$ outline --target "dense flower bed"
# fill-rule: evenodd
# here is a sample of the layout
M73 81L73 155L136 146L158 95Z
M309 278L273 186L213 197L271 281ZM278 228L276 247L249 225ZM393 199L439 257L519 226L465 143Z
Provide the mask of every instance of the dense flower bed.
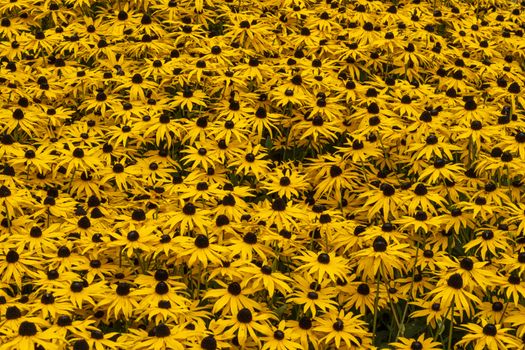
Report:
M525 187L524 58L525 4L510 0L445 1L285 0L138 0L126 1L60 0L4 0L0 2L0 158L0 349L100 349L373 349L523 349L525 345Z

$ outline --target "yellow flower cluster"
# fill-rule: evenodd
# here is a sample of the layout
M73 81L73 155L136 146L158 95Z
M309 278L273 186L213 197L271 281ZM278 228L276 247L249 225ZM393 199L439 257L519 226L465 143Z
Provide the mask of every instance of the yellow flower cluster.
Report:
M305 350L310 349L524 349L525 337L525 3L513 0L130 0L0 0L0 350L219 349Z

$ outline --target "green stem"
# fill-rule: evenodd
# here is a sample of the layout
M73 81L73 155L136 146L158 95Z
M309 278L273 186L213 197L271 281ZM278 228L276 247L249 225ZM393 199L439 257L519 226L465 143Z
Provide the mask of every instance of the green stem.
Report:
M507 176L507 186L508 184L509 197L512 198L511 181L510 177L510 173L509 166L507 165L505 165Z
M139 266L143 274L147 274L146 273L145 259L143 259L141 255L142 252L136 252L136 256L139 263Z
M364 161L361 160L361 168L363 172L363 175L365 179L365 183L369 184L368 178L366 172Z
M123 248L121 247L119 251L119 268L122 268L122 258Z
M376 291L374 303L374 310L373 329L373 337L375 343L377 339L376 335L377 323L378 310L379 296L380 279L381 275L380 272L377 276L376 283Z
M151 265L152 259L153 261L153 254L152 254L147 262L147 265L145 266L146 270L149 270Z
M7 203L8 202L4 201L4 205L6 212L6 218L8 226L8 230L11 236L12 234L12 222L9 213Z
M75 169L72 174L69 181L66 191L67 192L69 193L70 189L72 185L72 183L74 179L74 177L76 173L77 169Z
M451 322L449 332L448 344L447 349L450 350L452 349L452 339L454 324L454 303L452 303L451 308L451 314L452 312L451 318Z
M381 133L377 132L377 138L384 155L386 163L388 164L390 160L389 154L386 148L383 143ZM398 173L397 169L390 169L393 170L394 175L399 183L401 183L399 176L398 178Z
M501 317L498 323L502 324L503 322L504 316L507 309L508 304L508 300L505 304Z
M389 301L390 306L392 310L392 313L394 317L392 320L391 325L389 332L389 342L391 341L392 331L392 326L394 321L395 321L397 328L397 330L399 330L401 326L398 316L398 311L394 304L393 303L390 293L390 289L389 284L385 280L385 284ZM380 271L383 276L383 267L381 263L380 267Z
M391 297L390 295L389 288L388 284L385 283L387 289L387 293L389 301L389 303L392 309L392 313L394 316L393 320L395 320L396 325L399 330L400 326L400 322L397 314L397 310L396 310Z
M412 272L410 290L409 295L405 305L403 313L400 321L400 325L404 325L404 321L407 314L409 303L410 295L412 294L414 283L415 272L417 268L418 255L419 249L419 244L417 244L416 247L415 259L413 271ZM401 326L398 330L398 332L395 340L397 341L397 339L401 334L401 330L405 328Z
M442 334L444 330L445 326L445 321L448 317L449 314L451 310L451 307L449 307L437 331L437 334L442 337L440 338L443 339ZM444 343L443 340L442 343Z
M201 285L202 271L202 267L201 267L198 274L197 279L197 286L195 298L198 299L200 292Z

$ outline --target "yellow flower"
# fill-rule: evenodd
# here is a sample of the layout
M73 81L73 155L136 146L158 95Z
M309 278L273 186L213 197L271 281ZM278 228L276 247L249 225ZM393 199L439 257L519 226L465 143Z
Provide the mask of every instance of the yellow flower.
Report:
M28 193L26 189L16 187L12 188L2 185L0 187L0 208L6 211L7 220L12 220L15 216L15 215L23 213L23 206L31 205L31 201L28 197Z
M84 280L74 280L67 284L62 285L53 292L59 297L63 297L69 301L75 308L82 308L88 304L93 307L96 306L97 301L106 291L106 285L102 282L95 282L90 284Z
M334 282L339 278L344 278L347 271L348 260L343 257L339 256L332 252L316 254L310 251L305 251L302 256L296 257L296 260L301 261L301 265L297 267L296 271L306 271L310 274L317 277L318 282L321 283L326 277Z
M126 321L132 317L135 309L137 309L139 305L134 296L130 294L132 286L126 282L119 282L111 288L111 294L106 294L104 298L99 301L98 307L102 307L106 309L106 320L109 321L110 317L117 319L122 315Z
M127 232L112 232L108 233L115 239L108 245L121 249L123 254L130 258L135 254L141 252L150 252L152 248L151 244L157 240L154 234L155 228L156 227L150 226L138 227Z
M293 303L298 305L302 305L304 314L310 314L315 318L318 309L324 312L334 312L337 308L337 304L333 299L337 293L335 289L327 286L327 280L325 280L323 284L319 284L312 279L304 278L299 275L294 278L294 280L297 284L293 293L289 296L288 300Z
M268 333L269 327L269 320L274 318L273 315L263 311L258 312L254 312L247 308L242 308L234 315L221 321L220 326L229 337L236 335L239 343L242 347L250 339L255 342L260 346L261 342L256 332L263 333Z
M206 299L211 298L216 300L213 307L212 312L217 313L219 312L224 315L236 315L241 309L246 308L250 310L260 310L261 308L260 304L248 297L254 293L254 289L242 287L238 282L232 282L229 284L218 282L222 289L215 289L207 291L203 298Z
M370 247L360 250L352 254L352 258L356 263L356 273L364 277L373 279L377 276L383 275L384 277L393 278L396 270L399 271L404 272L406 264L410 257L407 253L403 251L409 245L392 242L389 243L383 236L377 236Z
M167 213L163 215L165 216L164 223L164 227L171 230L175 228L183 235L187 234L188 232L195 231L203 235L207 231L206 228L208 226L209 220L207 215L209 211L201 208L190 202L186 202L183 206L173 206L177 211L172 210L169 214Z
M308 183L305 178L306 176L297 171L291 166L279 169L279 168L274 169L271 173L267 174L266 178L262 179L261 183L265 189L269 189L268 194L276 193L280 198L284 197L290 199L293 197L298 197L300 193L308 188Z
M173 99L171 103L173 107L179 107L185 110L192 111L194 105L204 107L206 107L206 103L204 101L207 96L202 90L198 90L192 91L189 87L185 87L184 92L177 92L177 95Z
M340 348L344 344L347 348L351 349L370 346L370 341L369 334L365 326L365 322L359 319L359 315L355 315L351 312L346 312L342 310L337 313L328 313L318 320L320 324L314 329L317 331L325 335L321 339L326 345L335 344L336 348Z
M21 289L22 283L22 278L26 275L32 275L33 271L32 270L40 267L40 263L37 258L33 256L30 252L25 252L21 249L16 250L4 248L4 253L0 265L0 273L2 277L0 282L7 283L13 283Z
M52 350L61 348L55 342L62 339L48 329L42 330L44 325L29 321L22 321L18 328L18 334L11 337L7 337L0 347L0 349L5 350L18 348L23 349L31 349L39 346Z
M171 328L168 324L160 323L154 327L150 333L140 329L132 329L130 333L123 334L118 339L118 344L126 344L131 349L136 350L157 349L155 350L165 349L184 350L183 341L192 333L186 330L180 325Z
M253 265L249 265L241 268L242 273L246 273L249 277L243 281L243 285L249 285L258 290L267 290L269 297L273 297L276 291L279 292L285 296L292 291L292 289L289 284L292 280L285 275L279 272L273 271L272 267L268 265L264 265L259 268Z
M457 344L460 345L474 344L475 348L485 348L497 350L502 349L506 349L521 346L517 338L507 333L509 329L496 324L490 323L482 324L482 326L474 323L469 323L461 327L468 332Z
M444 319L450 319L453 317L459 316L460 312L458 310L454 310L454 315L450 312L448 307L444 307L440 302L432 299L428 300L421 299L417 299L410 303L417 306L421 308L410 314L411 319L412 318L426 317L426 324L430 325L432 328L436 328L439 324L443 324Z
M432 338L425 338L425 334L421 334L417 339L413 339L402 337L398 338L399 342L389 344L397 350L402 350L415 349L413 348L424 350L436 350L441 348L441 344L439 342L435 342Z
M262 174L268 173L268 161L264 159L266 156L265 150L263 149L261 145L254 145L250 142L247 146L234 160L230 162L229 166L235 168L235 174L239 175L240 174L244 176L254 176L258 181L262 176Z
M458 273L454 273L446 278L440 279L436 288L428 293L436 299L433 300L439 300L440 304L447 308L455 309L461 312L461 315L466 314L468 316L472 314L474 309L474 305L480 304L482 300L465 289L465 287L462 276Z
M292 328L286 327L286 321L283 320L279 322L277 329L275 329L271 335L267 333L267 334L263 340L264 344L261 350L293 350L297 349L298 350L302 349L302 345L293 340Z
M103 167L98 157L95 149L85 149L71 145L67 145L67 147L62 151L61 160L57 162L56 166L57 171L59 167L66 167L65 175L67 176L74 175L77 171L86 172L91 170L95 170L99 167Z
M216 239L213 237L208 237L203 234L198 234L195 238L184 236L179 236L174 239L175 243L180 244L181 248L178 258L185 258L189 267L193 267L197 262L206 269L209 263L216 264L220 264L222 256L228 254L228 248L215 243Z

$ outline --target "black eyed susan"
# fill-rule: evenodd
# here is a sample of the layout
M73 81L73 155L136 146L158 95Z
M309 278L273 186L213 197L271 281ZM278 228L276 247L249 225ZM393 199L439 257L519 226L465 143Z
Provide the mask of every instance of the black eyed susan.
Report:
M437 264L445 259L445 253L429 245L426 249L414 248L418 251L417 256L417 263L415 260L413 264L417 264L423 271L427 269L435 273L439 268ZM428 249L432 247L434 249Z
M516 334L519 337L523 337L525 329L525 324L523 321L523 315L524 309L522 305L518 305L518 306L505 320L509 322L513 327L517 327Z
M106 309L107 319L111 317L118 319L122 315L125 320L130 319L133 313L133 309L138 308L138 303L130 293L133 287L132 285L126 282L118 282L111 287L111 293L105 296L105 298L100 300L98 306Z
M189 308L190 304L185 294L181 293L184 284L182 282L178 282L169 281L165 276L166 270L157 270L154 283L150 285L145 285L142 287L134 290L130 292L130 297L138 298L134 300L140 300L138 309L143 310L153 308L159 308L159 304L169 302L175 310L180 310L184 312L189 312ZM153 318L160 318L156 316L162 312L158 312L155 314L147 314ZM149 298L143 298L144 295L149 295ZM141 277L140 275L137 279Z
M87 261L84 262L82 267L78 267L87 270L87 272L85 275L85 279L90 283L96 280L104 280L107 276L111 276L118 272L118 266L113 263L111 259L103 260L101 261L96 255L90 258L89 262Z
M314 329L317 322L308 317L304 316L297 321L288 321L292 330L292 338L298 342L303 346L308 345L309 343L313 344L314 348L319 346L319 337L318 333Z
M343 288L344 293L349 295L346 298L347 306L358 310L362 314L366 312L374 312L375 308L374 306L376 302L376 294L378 299L377 303L381 308L385 303L385 298L381 297L385 295L385 287L380 284L378 292L377 287L377 283L368 282L356 280L352 282L348 282Z
M185 150L183 152L189 154L181 159L186 163L192 163L191 168L192 170L198 167L202 167L205 171L209 168L214 166L214 159L210 158L209 150L203 144L197 143L194 145L197 147L192 147Z
M490 254L497 255L499 251L503 251L508 249L508 239L505 233L499 230L495 230L490 228L480 229L482 230L477 231L474 239L464 245L465 249L470 250L476 251L478 253L484 258Z
M262 182L267 190L269 194L275 193L282 198L287 198L298 197L300 192L304 191L308 186L305 175L298 172L291 168L284 168L282 169L275 169L271 174L270 172Z
M199 233L205 233L208 220L206 215L209 210L203 209L191 202L187 202L182 205L176 205L177 211L171 211L171 215L165 214L165 227L171 230L172 229L177 228L181 234L185 234L190 231L197 229Z
M136 319L139 320L145 319L149 322L154 322L155 324L159 324L169 322L172 320L178 320L183 318L182 315L189 312L189 303L185 304L175 304L166 299L162 299L158 301L157 305L151 305L139 315L137 315Z
M409 317L416 318L426 318L426 323L434 328L443 323L445 319L449 319L453 317L459 316L459 312L454 310L454 315L452 315L448 307L444 307L438 300L431 299L427 300L421 299L417 299L412 303L420 308L412 313Z
M452 151L458 151L462 149L457 146L447 143L444 137L439 137L433 134L429 134L422 141L413 144L409 150L413 155L414 160L418 159L422 159L429 160L433 156L437 158L442 158L453 159Z
M490 323L495 323L502 322L506 319L508 315L514 313L515 309L513 305L505 302L504 299L494 298L492 302L483 302L479 308L480 310L476 316Z
M463 314L472 315L474 308L474 304L478 304L482 301L476 296L470 292L466 291L463 278L459 273L455 273L446 278L441 279L438 283L438 287L429 292L430 295L434 296L435 300L439 300L439 304L452 310L455 308Z
M258 210L257 217L262 220L263 220L269 225L275 224L279 230L283 228L289 230L298 229L298 225L297 222L304 218L305 214L299 206L295 205L293 200L289 201L284 197L280 198L278 197L271 202L267 201L263 202L260 209Z
M236 260L225 260L223 259L219 265L215 267L212 271L210 271L208 280L212 280L218 276L227 278L231 280L240 280L243 276L240 269L246 265L245 261L240 259Z
M216 238L212 237L210 238L205 235L199 233L195 238L183 236L176 237L174 241L181 246L180 252L178 255L179 258L186 257L187 263L189 267L193 267L194 265L198 264L206 268L209 263L217 264L221 264L221 257L226 254L228 254L228 249L215 243Z
M278 325L277 329L273 330L273 333L266 336L264 340L264 344L262 348L266 350L297 349L297 350L302 349L301 344L295 340L293 341L292 328L286 325L286 321L281 321Z
M455 345L474 348L519 348L523 346L524 249L523 162L524 155L523 10L510 0L482 0L479 4L409 1L404 3L277 0L253 2L224 0L152 1L47 1L11 0L0 5L0 137L0 349L22 348L129 349L316 349L332 348L365 349L386 346L403 349L451 348Z
M85 335L81 337L77 338L77 342L79 342L93 348L99 348L116 349L117 345L113 339L119 334L115 332L110 332L104 333L99 329L92 327L89 331L89 336Z
M487 323L480 325L473 323L468 323L462 327L468 332L458 343L458 345L466 344L472 344L476 347L481 348L487 347L493 349L505 349L519 346L519 342L517 338L507 333L509 329L493 323Z
M257 310L261 308L257 302L250 299L249 295L253 294L254 290L253 288L243 287L237 282L232 282L228 284L220 283L221 288L219 289L209 290L204 296L205 299L209 298L216 299L214 306L212 311L215 313L220 311L224 314L231 314L236 315L241 309L252 310Z
M440 216L435 216L433 217L429 215L424 211L419 210L412 216L404 216L401 218L394 221L396 224L400 224L402 231L414 231L429 232L436 228L440 226L442 219Z
M24 252L22 248L18 250L12 249L4 249L0 266L0 270L2 277L0 281L6 284L12 283L20 288L22 285L22 278L26 275L30 275L33 269L39 267L39 261L29 252Z
M79 265L87 263L87 258L77 253L76 250L71 243L67 242L64 244L56 247L56 249L44 254L47 258L49 262L49 267L56 270L60 272L68 271L76 269Z
M454 179L455 175L457 175L462 171L464 171L464 167L461 164L449 162L447 159L440 158L436 158L432 163L428 164L429 166L425 167L419 174L419 181L426 181L431 184L435 184L439 182L448 181L450 184Z
M453 229L455 232L459 232L461 228L473 228L474 225L470 215L462 210L458 208L452 208L449 212L442 216L442 222L446 222L445 227L446 231Z
M344 161L343 157L327 156L323 159L317 159L315 164L308 169L315 184L316 198L323 196L333 195L337 200L341 200L341 190L344 188L352 188L353 171L348 162Z
M50 330L42 330L43 324L41 324L29 321L24 321L19 324L17 334L6 338L2 345L0 345L0 349L29 348L35 348L40 347L48 349L60 349L56 342L61 339Z
M513 305L518 305L519 300L525 295L525 284L521 277L515 274L510 275L506 276L507 277L500 282L502 288L502 292L504 292L505 296L515 304Z
M246 198L253 197L253 191L246 186L235 186L229 182L223 184L222 188L224 191L222 195L218 197L218 202L216 207L212 210L214 214L218 216L223 215L236 222L246 221L250 221L251 216L245 216L248 210L249 206L245 199ZM243 215L246 219L243 219Z
M249 274L249 278L245 280L243 284L250 285L259 290L262 289L267 290L269 297L273 297L276 291L280 292L282 295L286 295L292 291L292 288L290 287L291 279L282 273L277 271L273 271L272 266L268 265L263 265L260 267L252 265L242 268L242 271Z
M125 254L129 259L138 251L147 252L151 251L151 244L156 241L154 234L155 228L150 226L148 227L143 227L129 230L128 232L110 233L110 235L114 238L111 244L113 247L117 247L122 250L122 254Z
M28 197L28 192L23 189L20 189L16 187L11 188L1 184L0 189L0 204L4 209L7 216L7 221L15 217L15 215L22 212L22 205L27 206L32 202Z
M513 254L510 254L502 253L500 263L503 264L508 272L512 272L517 270L519 274L523 274L525 267L525 252L521 251L518 251Z
M94 169L102 165L96 155L96 150L92 149L86 149L75 147L72 145L65 145L61 159L61 161L57 163L57 168L61 166L66 167L66 176L70 175L78 171L82 172L86 172Z
M339 152L341 152L346 159L350 159L354 162L358 163L362 163L366 162L370 158L375 158L380 157L381 153L380 149L376 146L378 145L364 140L357 139L351 140L349 139L347 143L348 146L339 148Z
M405 263L409 260L409 256L406 252L402 251L407 248L407 245L393 242L388 242L383 236L378 236L371 242L371 246L354 253L351 258L358 262L356 266L357 267L356 272L366 278L370 278L374 279L377 276L383 275L385 277L394 277L395 271L403 271L405 268Z
M413 349L430 350L441 349L441 344L432 340L432 338L425 338L424 333L415 339L400 337L397 342L389 344L394 347L394 349L398 350L405 349Z
M434 192L432 187L428 187L423 183L415 183L411 189L411 193L407 193L404 199L408 203L408 212L411 213L417 212L418 208L423 211L433 213L437 213L437 208L444 206L446 202L444 198L437 193Z
M355 316L352 312L344 312L342 309L339 313L327 314L323 317L319 319L319 325L314 329L325 335L320 339L326 344L334 344L338 349L343 344L350 348L357 347L355 348L370 346L370 340L368 332L363 321L359 319L359 316Z
M181 326L171 327L164 323L160 323L152 328L149 332L139 329L135 329L131 332L120 336L118 339L120 344L127 344L134 349L146 349L150 348L157 349L184 349L183 342L192 333Z
M85 280L76 279L78 280L69 281L71 282L69 284L61 285L61 288L56 290L55 293L58 297L64 297L72 303L72 305L78 308L82 308L84 304L87 305L96 306L96 301L106 290L106 285L102 282L95 282L90 284Z
M442 261L438 262L438 266L452 274L454 273L458 273L462 276L465 286L470 290L476 287L486 288L489 282L498 280L498 278L495 274L495 272L486 267L487 262L481 261L476 261L476 259L472 257L467 256L457 259L460 261L455 261L445 257Z
M413 275L407 278L402 278L396 279L396 282L400 282L400 286L396 289L403 295L408 295L415 299L419 295L423 295L434 287L434 279L416 270Z
M41 317L45 319L49 318L55 318L59 315L63 314L67 314L69 309L71 308L71 304L63 298L56 298L52 293L46 292L41 295L39 299L31 301L38 305L40 312Z
M253 145L249 143L247 148L243 152L238 155L237 159L233 160L229 165L235 167L236 171L234 172L237 174L241 174L245 176L250 175L254 176L256 179L260 179L263 173L267 172L268 161L264 159L266 156L264 149L261 145Z
M238 342L242 347L250 339L257 344L261 344L260 338L258 337L256 331L267 335L271 330L268 322L275 316L263 311L252 311L247 308L243 308L226 320L225 318L221 324L226 335L231 336L236 335Z
M244 260L251 261L254 257L258 257L260 259L265 263L269 260L268 259L274 255L274 253L270 248L265 245L263 239L254 232L246 232L242 237L237 235L229 239L230 259L236 256L240 256L240 258Z
M313 318L318 314L318 309L324 312L334 312L337 308L337 303L333 300L337 293L336 292L335 288L327 286L327 280L322 284L320 284L311 279L306 279L298 275L295 279L297 286L294 291L290 296L289 301L303 307L303 314L311 314Z
M403 204L403 196L392 184L384 183L378 187L365 192L360 196L367 201L363 204L363 209L366 209L369 220L377 214L382 214L383 220L388 220L390 216L398 217L398 208Z
M321 282L326 277L330 280L334 281L338 278L344 278L348 269L348 260L343 257L338 256L334 253L322 253L316 254L310 251L307 251L301 256L295 258L302 263L298 266L297 271L306 271L310 274L317 276L318 281Z

